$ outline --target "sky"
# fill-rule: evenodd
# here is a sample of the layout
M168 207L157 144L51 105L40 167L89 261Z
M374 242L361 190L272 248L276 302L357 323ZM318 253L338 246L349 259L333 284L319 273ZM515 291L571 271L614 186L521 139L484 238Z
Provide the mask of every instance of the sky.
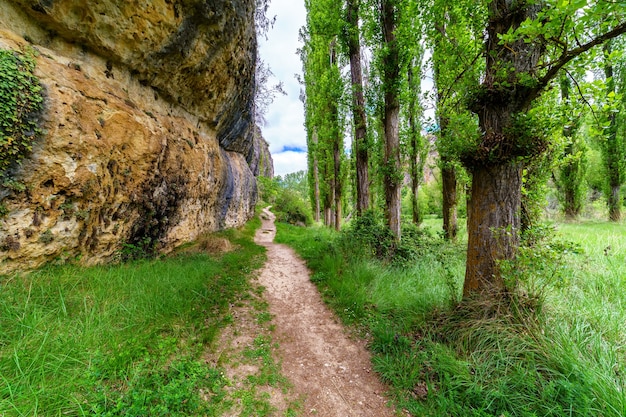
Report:
M277 95L269 108L266 118L267 122L265 126L261 126L264 137L270 145L270 150L274 163L275 175L285 176L285 174L307 169L306 136L304 125L304 112L303 105L299 99L301 87L294 74L302 74L302 65L297 50L303 46L299 40L299 31L306 23L306 11L303 0L271 0L270 7L267 14L269 18L276 16L274 27L268 32L267 39L260 37L259 42L259 48L262 60L269 66L275 77L272 84L282 81L287 96ZM422 91L433 91L432 73L428 70L422 82ZM434 116L434 111L431 105L426 104L425 114L427 123L431 123ZM344 146L350 150L350 137L346 137ZM430 58L430 54L427 50L425 61Z
M306 136L304 125L304 113L303 106L299 98L301 88L294 74L302 74L302 66L297 51L301 46L298 37L300 28L306 24L306 12L303 0L271 0L268 17L276 16L276 22L268 34L268 39L260 38L259 43L261 58L268 65L275 76L274 84L279 81L283 82L286 96L277 95L272 103L266 116L267 124L261 127L265 138L269 144L274 163L275 175L285 176L285 174L307 169Z

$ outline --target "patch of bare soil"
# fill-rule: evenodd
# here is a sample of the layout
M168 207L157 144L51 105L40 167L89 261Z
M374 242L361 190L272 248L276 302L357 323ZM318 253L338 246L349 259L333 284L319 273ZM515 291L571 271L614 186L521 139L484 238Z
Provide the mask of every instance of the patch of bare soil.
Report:
M262 217L262 227L257 233L255 241L267 248L268 259L258 278L258 283L265 288L263 296L269 303L269 310L273 318L273 340L278 343L277 353L278 361L282 366L281 372L292 384L289 395L293 399L301 399L300 414L308 416L339 417L350 417L373 416L380 417L397 415L388 405L384 394L385 388L372 371L370 357L364 342L349 336L332 312L325 306L317 289L309 280L310 273L303 262L288 246L273 243L276 230L274 224L275 216L266 209ZM273 397L272 403L282 412L281 406L291 401ZM287 395L284 391L274 391L271 396Z

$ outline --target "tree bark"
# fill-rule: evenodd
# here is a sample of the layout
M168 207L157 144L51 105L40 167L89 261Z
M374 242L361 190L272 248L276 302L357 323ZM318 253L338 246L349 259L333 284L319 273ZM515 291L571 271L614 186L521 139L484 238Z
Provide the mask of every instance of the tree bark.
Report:
M308 151L313 153L313 166L314 196L314 217L316 222L320 221L321 204L320 203L320 194L319 171L319 166L316 147L318 143L317 131L315 129L312 135L312 141L314 145L314 149L311 149Z
M352 85L353 115L353 120L355 132L355 142L354 146L356 159L356 188L357 196L356 207L357 217L369 209L369 179L368 162L369 156L367 146L367 133L365 107L363 89L361 59L361 52L359 34L359 0L347 0L348 51L350 60L351 81Z
M410 161L411 197L412 219L414 224L419 225L423 222L419 206L419 188L423 180L423 172L428 148L425 144L420 131L420 127L416 120L418 104L419 88L419 80L415 80L413 74L412 65L408 70L408 82L411 96L409 100L408 110L409 114L410 147L409 156Z
M401 172L399 142L399 94L398 87L400 75L400 57L395 33L397 22L397 8L394 0L382 0L381 19L385 52L383 56L384 115L383 120L385 140L384 155L384 182L386 206L386 212L388 224L397 241L401 239L400 221L401 207Z
M341 206L343 183L341 176L341 151L343 143L342 133L339 127L339 116L338 103L334 101L329 102L330 119L333 127L332 148L332 191L334 206L333 220L331 224L338 232L341 228L342 212ZM335 39L330 44L330 61L331 67L337 66L337 56Z
M457 203L457 186L456 171L454 167L450 165L448 161L442 161L442 167L441 171L442 177L443 211L443 222L444 238L451 241L455 240L457 236L458 230Z
M622 157L623 153L620 148L619 140L617 136L617 121L615 112L609 111L608 118L609 126L606 133L607 134L604 155L607 172L608 186L607 204L609 211L609 221L618 222L621 220L621 205L620 190L623 176L620 158ZM612 65L606 57L605 59L604 70L607 83L607 97L611 94L615 95L616 91L614 76L614 70ZM606 56L610 55L612 48L611 42L607 42L603 49Z
M468 206L468 245L464 295L479 292L500 292L506 289L498 267L498 262L513 259L519 245L520 215L522 196L522 165L519 158L529 156L536 150L524 145L523 131L515 130L515 121L518 114L528 111L533 100L539 93L519 82L520 75L532 73L536 67L542 50L541 43L527 43L523 39L507 44L500 42L500 35L516 29L527 19L534 19L541 5L514 2L507 0L493 0L488 6L489 18L486 42L486 70L479 93L470 110L478 115L482 136L478 147L472 154L464 155L463 161L472 175L471 195ZM506 73L500 70L508 67Z
M335 138L333 146L333 155L334 177L334 206L335 210L334 219L334 227L338 232L341 228L342 214L342 189L341 166L341 144L342 142L340 138Z
M522 167L520 163L508 162L500 165L488 166L477 166L472 171L472 180L471 195L468 205L468 246L465 282L463 292L465 296L475 292L500 291L505 287L498 270L498 261L512 259L519 244L519 237L522 176Z
M620 185L612 185L611 188L608 200L609 212L609 220L613 222L619 222L621 219L621 208Z
M565 125L562 130L563 136L567 139L567 144L564 150L564 156L568 159L560 169L559 179L554 181L558 191L562 196L563 210L567 221L575 220L579 215L583 205L582 195L583 189L584 174L586 170L584 164L584 158L577 155L580 151L580 147L576 145L576 136L580 123L580 114L573 114L570 96L571 82L567 75L563 75L560 82L561 94L561 105L566 110L567 118Z

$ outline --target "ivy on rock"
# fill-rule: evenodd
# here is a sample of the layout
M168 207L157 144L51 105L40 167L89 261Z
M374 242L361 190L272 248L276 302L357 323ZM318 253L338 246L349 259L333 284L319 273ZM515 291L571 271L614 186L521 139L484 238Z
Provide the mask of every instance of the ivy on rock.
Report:
M33 142L41 132L39 125L39 120L42 113L44 100L42 87L38 79L34 74L35 66L35 56L33 50L22 53L10 50L0 50L0 177L5 176L8 169L13 165L20 162L32 149Z

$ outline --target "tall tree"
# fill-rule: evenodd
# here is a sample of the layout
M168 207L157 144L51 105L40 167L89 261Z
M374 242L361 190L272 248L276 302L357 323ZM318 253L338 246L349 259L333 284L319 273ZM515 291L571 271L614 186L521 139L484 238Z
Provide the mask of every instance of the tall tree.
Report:
M603 158L606 172L607 186L607 204L609 212L609 220L615 222L621 221L621 207L620 188L624 181L625 173L625 161L624 138L618 132L618 115L620 110L624 110L620 97L624 92L620 92L617 87L620 79L620 74L615 70L613 48L613 41L608 41L603 48L604 68L606 91L606 126L603 141Z
M311 185L319 184L319 191L325 224L339 229L342 217L343 178L342 174L343 136L342 120L339 107L344 87L338 62L337 41L341 27L341 7L335 2L328 0L307 0L305 4L307 8L307 27L300 32L305 44L301 52L303 63L306 100L306 125L309 137L313 142L309 152L316 152L312 157L316 171L319 181Z
M534 136L532 126L527 123L525 116L535 100L564 66L576 57L626 31L626 22L612 19L624 19L624 10L617 3L577 1L568 2L492 0L488 4L485 50L486 68L482 83L470 102L470 109L478 115L481 137L473 150L462 157L472 176L472 187L468 213L468 247L464 295L475 292L502 291L505 287L498 269L498 261L514 258L519 241L523 160L543 151L546 138ZM604 31L596 37L585 37L591 25L601 25ZM614 17L607 21L606 15Z
M400 50L396 35L399 9L397 0L381 0L381 8L380 19L382 31L383 46L382 51L382 79L384 102L384 112L383 116L384 138L383 178L384 184L386 208L386 215L389 227L398 241L401 237L400 223L401 207L401 190L402 180L399 143L399 119L400 103L399 99L400 69Z
M369 209L369 158L367 136L367 128L363 88L359 20L360 0L346 0L346 37L350 66L352 93L352 107L354 130L354 142L356 173L356 211L358 216Z
M571 93L572 83L569 74L562 74L560 78L560 88L562 120L562 134L565 139L565 146L558 169L558 175L554 175L553 179L558 191L558 197L561 203L566 219L573 220L579 216L583 206L585 195L585 177L587 169L586 146L578 134L583 116L581 107Z
M457 208L458 201L457 192L457 172L460 168L458 142L467 142L469 137L476 136L477 125L464 107L464 98L468 96L469 91L478 85L480 65L476 65L482 49L482 22L485 12L482 5L466 1L451 2L443 0L432 0L427 17L429 24L429 44L432 50L432 64L435 86L436 113L438 129L437 146L442 179L443 213L443 226L445 239L455 240L458 231Z
M421 126L418 120L421 114L421 108L419 101L421 75L420 67L422 58L421 53L414 57L412 64L409 66L407 75L408 87L408 124L409 170L411 185L411 202L412 220L414 224L418 225L422 223L422 217L420 211L418 202L419 188L423 181L424 173L424 169L429 149L429 144L423 137L421 131Z

